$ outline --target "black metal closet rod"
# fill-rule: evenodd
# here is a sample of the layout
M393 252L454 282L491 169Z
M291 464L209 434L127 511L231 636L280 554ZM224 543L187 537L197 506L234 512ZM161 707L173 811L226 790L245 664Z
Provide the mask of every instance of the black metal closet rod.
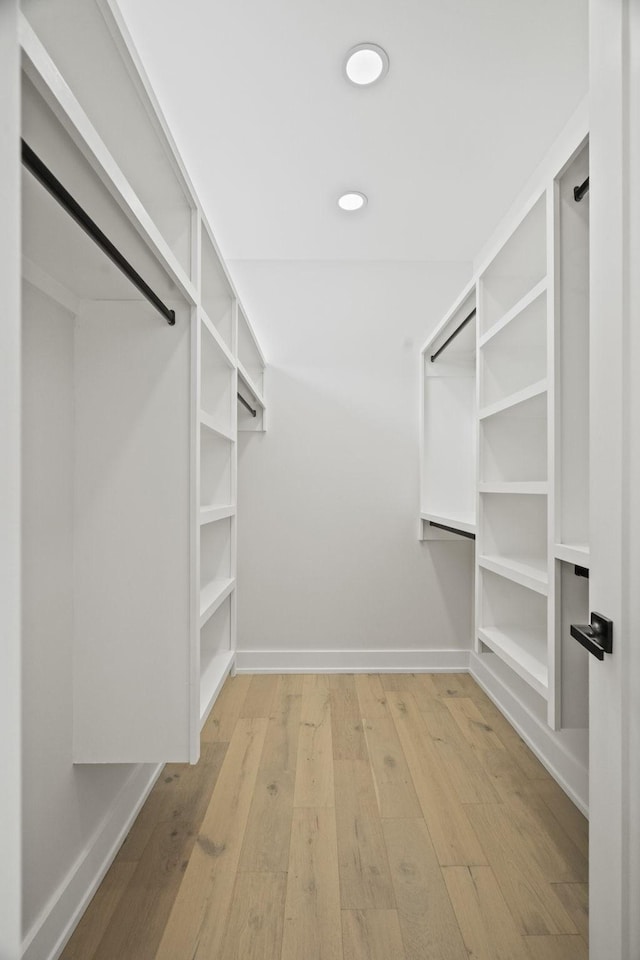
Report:
M476 315L476 308L474 308L469 314L460 324L442 345L430 358L433 363L448 345Z
M169 325L175 325L175 311L168 308L160 299L115 246L24 140L22 138L22 161L24 165L67 212L145 297L166 319Z
M588 176L584 182L581 185L574 187L573 195L576 202L580 202L589 190L589 177Z
M435 522L429 520L429 525L433 527L447 531L469 539L476 540L476 535L471 532L465 531L449 526Z
M238 391L237 396L238 400L242 403L245 408L249 411L254 419L257 415L257 411L249 405L249 404Z

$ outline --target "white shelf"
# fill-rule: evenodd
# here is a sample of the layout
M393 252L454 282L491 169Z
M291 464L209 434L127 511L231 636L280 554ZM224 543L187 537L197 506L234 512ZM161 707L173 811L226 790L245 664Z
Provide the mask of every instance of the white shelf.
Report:
M543 394L547 392L547 379L545 378L496 402L481 408L478 415L479 419L483 420L494 415L517 406Z
M119 206L124 210L129 221L189 304L196 304L197 293L183 266L164 238L123 171L68 85L61 81L60 73L24 15L20 19L20 42L23 53L23 69L80 151Z
M475 535L476 531L476 523L470 520L462 520L457 518L425 512L421 512L420 516L421 520L436 523Z
M220 425L217 422L212 416L201 410L200 413L200 424L217 435L227 440L234 442L235 438L231 432Z
M483 555L478 558L479 566L545 596L548 594L548 575L547 570L533 564L505 557L494 555Z
M202 667L200 681L200 725L203 726L214 703L233 665L235 651L227 650L217 653L207 664Z
M200 519L199 521L201 526L236 515L236 507L231 505L226 505L222 506L216 506L202 507L200 510Z
M425 358L437 349L435 343L446 340L447 336L455 327L476 305L475 297L476 293L476 283L475 278L467 285L451 307L445 316L432 332L423 345L421 351Z
M239 380L247 388L254 398L258 406L259 406L264 410L266 406L264 399L261 393L255 385L253 381L239 360L237 366Z
M549 486L547 481L494 481L490 482L481 482L478 486L479 493L498 494L547 495Z
M546 642L544 638L531 631L521 628L509 629L508 633L503 630L493 627L480 627L478 631L478 638L539 694L547 700L548 694L548 672L545 664L530 653L527 648L533 645L540 645L542 650L546 650Z
M590 550L588 544L574 544L556 543L554 547L554 555L556 559L569 563L587 568L590 566Z
M201 308L200 313L200 317L203 328L210 336L222 354L226 362L231 369L235 369L235 362L232 354L213 323L205 311Z
M545 277L540 281L529 291L499 320L483 335L479 339L478 347L482 348L525 310L547 290L547 278Z
M227 597L228 597L235 587L235 578L225 578L214 580L203 587L200 592L200 627L202 627L216 611Z

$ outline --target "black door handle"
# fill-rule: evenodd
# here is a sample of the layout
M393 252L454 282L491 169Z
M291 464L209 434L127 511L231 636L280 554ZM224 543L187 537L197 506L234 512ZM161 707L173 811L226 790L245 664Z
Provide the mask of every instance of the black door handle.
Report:
M582 625L572 624L570 628L571 636L575 639L599 660L603 660L605 653L612 654L612 643L613 625L612 621L600 614L594 612L590 614L591 625Z

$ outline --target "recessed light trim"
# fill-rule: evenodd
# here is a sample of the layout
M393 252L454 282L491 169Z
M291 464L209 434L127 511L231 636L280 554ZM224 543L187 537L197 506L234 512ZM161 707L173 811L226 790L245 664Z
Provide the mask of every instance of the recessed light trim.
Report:
M362 209L368 203L366 195L358 191L348 191L340 196L337 202L340 209L346 212L355 212Z
M356 86L364 86L373 84L385 76L389 68L389 59L385 50L377 44L368 42L356 45L348 51L344 63L344 69L347 79Z

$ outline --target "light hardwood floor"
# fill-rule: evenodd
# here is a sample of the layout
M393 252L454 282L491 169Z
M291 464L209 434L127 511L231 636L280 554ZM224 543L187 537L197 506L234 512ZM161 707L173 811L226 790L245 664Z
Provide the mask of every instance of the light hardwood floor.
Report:
M486 696L468 675L323 675L239 676L228 679L202 733L202 755L198 766L167 765L64 953L63 960L516 960L587 960L587 823Z

